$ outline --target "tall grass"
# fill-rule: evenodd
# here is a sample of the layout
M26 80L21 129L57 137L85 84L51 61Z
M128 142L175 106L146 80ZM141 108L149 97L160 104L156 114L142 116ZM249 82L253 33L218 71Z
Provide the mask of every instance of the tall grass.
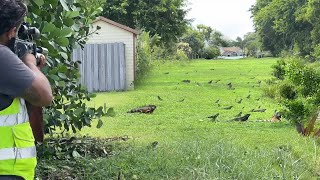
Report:
M91 104L97 106L106 103L108 107L114 107L117 114L115 118L105 118L103 128L85 128L82 133L98 137L129 136L129 142L113 143L114 156L106 159L82 159L80 163L81 171L86 173L80 176L85 179L171 179L266 179L319 179L320 167L318 153L319 144L314 138L302 138L290 124L284 120L279 123L259 122L255 120L270 120L275 110L280 109L279 105L263 95L263 88L269 86L266 82L271 76L271 66L276 63L276 59L246 59L244 60L216 60L212 61L202 60L187 62L155 62L149 76L134 91L122 92L100 93ZM127 111L133 108L154 103L157 107L153 114L128 114ZM242 123L230 121L239 111L252 114L247 122ZM207 117L219 112L218 120L213 122ZM263 107L267 111L260 113L254 113L249 111ZM234 106L231 110L221 109L227 106ZM232 90L228 87L227 83L232 83ZM190 80L190 83L183 83L182 80ZM211 79L213 83L208 83ZM162 100L158 100L159 95ZM241 103L237 102L242 99Z

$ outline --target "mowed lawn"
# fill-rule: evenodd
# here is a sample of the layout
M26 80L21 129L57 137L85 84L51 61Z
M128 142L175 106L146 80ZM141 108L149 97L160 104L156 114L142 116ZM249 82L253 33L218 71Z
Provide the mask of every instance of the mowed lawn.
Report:
M270 120L275 110L281 109L277 103L263 95L263 90L267 85L266 80L271 78L272 66L278 59L265 58L263 59L226 60L199 60L188 62L155 62L149 76L132 91L100 93L90 104L96 106L103 106L105 102L108 107L114 107L117 116L103 118L103 126L99 129L94 127L83 129L82 134L99 137L106 137L129 136L128 141L113 144L115 155L107 159L101 159L95 162L101 168L92 176L88 176L88 179L115 179L119 177L127 179L281 179L315 179L320 178L319 144L316 140L299 136L294 127L284 120L279 123L259 122L265 120ZM131 109L151 104L158 106L153 114L131 114L126 112ZM248 122L239 122L231 121L240 111L242 114L251 113ZM215 122L206 117L216 114L220 113ZM252 109L266 109L266 112L251 112ZM222 109L229 106L234 106L229 110ZM182 82L190 79L190 83Z

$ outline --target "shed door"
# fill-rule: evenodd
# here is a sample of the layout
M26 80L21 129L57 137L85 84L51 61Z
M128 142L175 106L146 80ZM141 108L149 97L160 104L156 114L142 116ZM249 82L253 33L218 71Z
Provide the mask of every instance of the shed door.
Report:
M80 68L81 80L81 84L87 87L88 91L91 92L117 91L126 90L126 72L125 49L125 43L108 43L106 44L89 44L85 45L84 49L78 48L73 53L73 59L81 61Z

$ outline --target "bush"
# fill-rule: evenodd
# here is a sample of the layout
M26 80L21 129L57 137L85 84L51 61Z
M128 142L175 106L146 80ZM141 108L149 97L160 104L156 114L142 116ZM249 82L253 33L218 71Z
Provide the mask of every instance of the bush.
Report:
M285 75L286 70L285 72L285 70L286 64L284 60L282 59L280 60L278 60L276 65L274 65L272 66L273 70L272 75L278 79L283 80Z
M204 49L202 54L203 58L208 59L213 59L219 56L220 54L220 52L218 48L212 47L208 47L204 48Z
M179 44L178 42L177 49L177 54L182 53L178 51L182 51L186 56L191 57L192 52L192 48L190 47L188 43L180 42Z
M279 87L279 92L280 96L288 100L292 100L297 98L297 91L295 89L294 85L291 84L287 82L283 82Z
M284 117L290 121L295 124L299 123L303 126L308 123L310 119L317 111L320 104L319 92L320 84L320 75L316 69L315 66L302 59L290 57L286 57L288 58L278 61L274 67L273 75L280 81L274 80L277 84L270 87L265 93L274 98L279 97L279 102L284 108ZM270 89L277 87L277 89L273 91Z
M150 69L151 65L151 59L153 58L152 53L152 44L154 43L148 32L142 32L139 36L137 42L137 53L136 76L136 80L140 80L145 76L146 76Z
M189 59L187 55L186 56L185 52L179 49L178 49L175 55L173 56L174 60L185 61L187 61Z

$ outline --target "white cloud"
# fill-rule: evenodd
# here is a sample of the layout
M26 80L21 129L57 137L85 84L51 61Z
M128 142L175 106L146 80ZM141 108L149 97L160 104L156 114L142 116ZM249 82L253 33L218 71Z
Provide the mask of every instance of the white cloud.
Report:
M194 19L193 25L204 24L213 28L221 32L228 37L234 39L238 36L242 37L248 32L254 32L252 19L250 18L251 14L249 11L250 7L255 4L256 0L189 0L188 7L191 9L187 16L188 19Z

